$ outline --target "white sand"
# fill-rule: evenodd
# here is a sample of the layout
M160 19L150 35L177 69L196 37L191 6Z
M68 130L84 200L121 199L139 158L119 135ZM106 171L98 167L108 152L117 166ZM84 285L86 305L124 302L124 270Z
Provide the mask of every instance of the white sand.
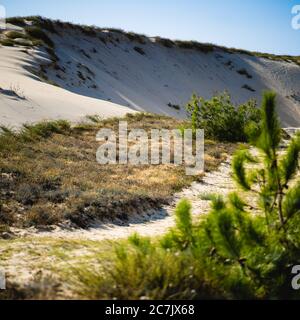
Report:
M19 86L27 100L23 100L0 93L0 123L15 126L27 122L49 119L64 118L77 121L87 114L98 114L106 117L124 114L132 110L147 111L181 117L185 116L184 109L178 111L166 105L170 103L183 106L194 91L207 98L217 91L229 90L236 102L243 102L250 98L260 99L262 90L271 89L278 93L279 109L282 121L284 126L295 127L300 126L300 67L293 63L273 61L241 54L231 54L220 51L206 54L197 51L175 48L166 48L150 39L144 45L130 41L124 36L117 33L103 32L99 35L108 41L106 45L97 37L87 37L77 30L58 28L60 35L50 35L55 43L56 54L60 58L59 67L65 71L46 68L48 77L63 88L59 88L42 82L33 74L32 69L38 70L39 65L49 63L49 55L42 51L29 50L29 54L22 52L20 48L0 47L0 87L7 90L12 86ZM250 79L236 72L244 68L253 77ZM141 55L134 50L135 45L144 49L145 55ZM109 37L119 38L119 42L109 43ZM255 93L241 87L245 84L255 90ZM78 70L87 79L83 82L78 75Z
M41 120L58 119L67 119L71 121L78 121L83 120L86 115L91 115L98 114L104 117L121 116L133 111L128 108L110 102L76 94L49 84L41 82L28 68L36 68L37 57L41 59L41 55L46 55L42 52L31 51L35 56L30 56L22 51L18 48L2 48L0 50L0 88L4 89L6 93L4 94L0 92L0 123L9 126L16 127L26 122L36 122ZM21 99L11 94L11 89L15 90L22 97L26 99Z

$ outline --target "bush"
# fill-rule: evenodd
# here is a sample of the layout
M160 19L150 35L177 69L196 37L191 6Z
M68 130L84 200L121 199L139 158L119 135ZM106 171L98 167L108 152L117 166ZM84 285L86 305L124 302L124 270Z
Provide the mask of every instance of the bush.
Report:
M14 46L14 41L10 39L0 39L0 44L3 46L10 46L10 47Z
M49 207L36 206L31 209L31 211L26 214L25 219L25 224L30 227L34 226L36 227L51 226L56 224L60 222L61 221L61 217L49 206Z
M83 34L87 35L85 36L96 37L97 35L97 33L95 28L88 26L80 26L80 28Z
M167 48L173 48L175 45L175 43L171 40L163 38L157 37L155 39L156 44L157 43L158 43Z
M47 138L56 133L57 134L64 134L70 131L71 127L69 122L64 120L55 120L57 121L41 122L36 124L30 125L23 125L23 129L22 129L20 138L23 140L28 141L32 141L36 140L40 138Z
M203 279L203 274L199 264L195 265L192 254L173 250L166 250L159 244L155 244L148 239L142 238L137 235L133 235L126 244L121 244L115 247L115 259L102 272L81 269L78 273L80 295L86 298L95 299L151 299L167 300L184 299L190 299L194 298L203 299L217 298L221 297L217 293L212 291L208 284Z
M126 36L130 41L134 41L139 43L143 45L146 44L146 40L145 42L146 36L140 35L133 32L128 32L127 34L126 32Z
M251 144L258 150L258 157L253 157L248 150L238 151L233 160L233 171L235 180L244 191L251 192L252 198L250 203L245 202L239 194L232 194L226 202L219 198L214 199L213 208L204 225L203 242L208 244L205 252L214 252L214 257L211 261L222 266L227 273L235 274L234 279L226 289L236 295L240 294L234 285L240 279L245 285L247 297L266 298L299 298L299 293L292 290L290 280L291 266L300 264L299 210L300 206L300 181L295 180L299 169L300 137L299 133L293 138L284 155L279 155L281 136L281 130L275 110L275 94L270 92L264 95L262 106L262 121L258 126L249 131ZM250 163L254 164L249 169ZM254 209L257 214L252 214Z
M54 44L53 42L48 36L40 27L35 26L31 26L29 27L25 27L25 30L30 37L35 40L41 40L47 45L52 48L53 46L54 48Z
M16 200L24 205L32 205L36 203L40 199L41 195L41 189L39 185L35 184L30 184L27 183L20 185L16 191Z
M205 44L194 41L175 41L175 43L179 48L183 49L187 49L199 51L206 54L214 51L214 46L211 44Z
M26 20L31 21L34 27L35 27L46 30L52 33L57 33L56 29L55 28L54 21L50 20L51 19L44 18L40 16L30 16L26 17Z
M10 31L6 33L5 32L6 37L10 39L22 38L26 38L26 35L23 33L16 31Z
M24 27L26 25L25 20L23 17L9 17L11 18L6 18L6 22L17 26Z
M250 100L244 104L236 106L232 103L230 95L226 92L213 97L209 100L205 100L204 98L193 95L192 98L186 107L187 112L191 120L193 129L204 129L205 131L206 138L215 139L220 141L245 142L247 139L246 131L248 126L253 122L258 123L261 118L261 111L256 107L256 103L254 100Z

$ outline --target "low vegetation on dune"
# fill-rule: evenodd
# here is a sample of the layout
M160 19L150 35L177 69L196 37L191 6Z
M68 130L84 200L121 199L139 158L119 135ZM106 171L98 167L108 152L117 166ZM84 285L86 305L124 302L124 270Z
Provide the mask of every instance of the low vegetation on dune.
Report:
M46 44L47 46L52 47L54 46L54 44L52 40L49 37L40 27L33 26L29 26L25 28L25 31L29 38L29 39L34 40L39 40Z
M192 220L190 204L184 199L178 206L176 212L176 227L159 239L143 238L135 234L125 243L115 245L115 258L99 270L81 269L78 276L80 294L94 299L105 298L128 299L214 299L222 298L233 299L299 299L299 292L292 289L291 282L291 267L300 263L299 211L300 187L297 177L299 165L300 141L300 134L295 136L284 153L280 152L281 131L275 110L275 94L266 92L263 102L261 121L249 134L252 147L257 150L257 156L252 154L246 149L238 150L234 157L232 166L235 180L241 188L239 192L230 194L227 200L218 195L213 196L211 212L196 222ZM252 192L252 199L249 204L244 196L245 192Z
M48 48L54 48L54 43L47 34L49 31L49 27L47 28L50 22L47 23L48 20L43 20L42 18L34 17L28 17L29 20L21 18L9 18L7 22L14 24L23 28L21 31L15 31L13 30L9 31L5 31L1 33L0 44L4 46L20 46L31 47L44 46ZM31 21L33 25L27 25L25 21ZM23 21L23 23L20 22Z
M187 186L195 179L201 179L201 176L195 177L186 177L184 166L166 165L145 165L141 166L127 165L101 165L96 162L96 152L99 145L96 141L96 134L99 129L104 127L113 129L118 132L119 119L103 120L96 117L89 117L89 121L72 127L67 121L44 122L33 125L25 125L19 133L3 126L0 138L0 152L1 156L0 165L0 224L9 226L24 227L41 227L55 225L64 222L71 223L75 226L85 228L97 221L112 221L118 219L126 222L133 214L142 213L150 209L157 208L169 201L174 193ZM181 126L185 122L166 117L147 114L127 115L123 120L128 121L129 128L141 128L149 131L156 128L175 129ZM207 141L206 148L206 171L214 170L234 148L234 144L226 143L218 144L212 141Z
M107 41L103 38L103 31L109 31L112 35L114 34L123 36L130 41L143 45L144 45L149 41L149 37L131 32L127 32L121 29L107 28L101 28L94 26L80 25L58 20L53 20L38 16L30 16L26 17L13 17L7 18L7 22L23 28L29 28L28 36L32 42L31 45L36 46L42 45L43 43L52 48L53 44L47 33L54 34L59 34L59 29L66 29L79 30L83 35L91 37L97 37L107 45ZM250 51L234 48L230 48L208 43L202 43L195 41L186 41L165 39L160 37L154 37L155 42L160 44L167 48L178 48L188 50L195 50L207 54L219 50L232 54L245 54L251 56L259 57L277 61L293 62L300 65L300 56L278 55ZM0 44L4 46L14 46L15 44L14 39L6 38L0 38ZM32 26L28 26L28 22L32 22ZM115 40L110 39L110 42Z
M299 212L300 187L299 176L300 134L296 134L289 142L288 146L283 148L283 136L276 113L274 93L268 92L264 95L258 121L248 120L246 131L249 145L241 145L225 142L206 141L206 170L215 170L228 153L234 152L232 163L233 178L239 189L225 197L216 194L202 195L211 202L211 210L206 214L192 216L190 203L186 200L181 201L175 211L175 226L160 237L146 238L136 234L127 239L113 242L27 238L6 241L1 240L1 265L7 267L21 252L26 268L36 269L36 260L43 261L42 266L52 277L38 277L22 286L9 282L9 288L1 298L37 299L51 299L67 297L60 284L67 283L68 297L90 299L298 299L300 294L291 288L291 267L300 263ZM176 191L189 184L193 179L187 177L182 167L168 166L101 166L94 161L97 144L95 140L96 131L104 127L117 130L119 119L102 120L95 116L89 116L89 122L72 127L68 122L60 121L27 126L18 134L7 128L2 128L1 143L1 230L5 230L10 225L18 224L24 226L56 223L68 219L78 226L85 227L96 218L113 218L126 219L140 204L153 206L163 203ZM150 114L126 115L130 128L141 128L146 129L191 127L192 123ZM218 106L221 100L219 95L216 100ZM45 259L49 262L44 268Z

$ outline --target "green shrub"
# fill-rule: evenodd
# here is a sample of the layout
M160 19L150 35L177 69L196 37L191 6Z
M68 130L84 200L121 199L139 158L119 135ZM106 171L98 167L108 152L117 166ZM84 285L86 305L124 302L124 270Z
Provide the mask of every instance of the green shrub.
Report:
M26 35L24 33L16 31L10 31L5 34L7 38L11 39L22 38L26 38Z
M68 134L72 130L69 122L64 120L55 120L57 121L42 122L35 124L27 124L23 126L22 130L16 132L9 128L4 126L0 126L0 150L1 152L5 151L8 152L16 149L25 142L30 142L36 141L40 139L49 137L54 134Z
M52 20L43 18L41 17L37 17L34 22L35 25L39 27L52 33L57 33L57 32L55 28L54 23Z
M3 46L14 46L14 41L10 39L0 39L0 44Z
M127 35L126 36L130 41L134 41L139 43L143 45L146 44L146 40L145 42L146 37L142 35L137 34L133 32L129 32L125 34Z
M71 127L69 122L64 120L58 120L54 121L46 122L42 122L32 125L23 125L23 129L20 134L21 139L31 141L31 140L35 140L41 137L42 138L47 138L51 136L51 135L55 133L59 134L63 134L69 131L70 131Z
M26 19L22 17L9 17L11 18L6 18L6 22L17 26L24 27L26 24L24 20Z
M171 40L163 38L157 37L155 39L156 44L157 43L158 43L167 48L173 48L175 45L175 43Z
M205 131L206 138L212 139L216 139L220 141L243 142L247 141L246 128L253 122L258 123L261 117L260 110L256 107L256 103L254 100L250 100L244 104L236 106L232 103L230 95L226 92L215 96L208 100L194 95L186 107L187 112L191 120L193 129L204 129Z
M86 298L95 299L157 299L162 300L195 299L210 299L223 297L217 291L213 291L210 287L204 280L204 275L199 263L195 264L194 258L191 253L171 250L167 250L158 243L155 243L146 238L142 238L137 235L133 235L127 243L116 246L114 259L102 270L94 270L82 269L77 272L77 283L79 283L79 294Z
M194 41L175 41L175 43L179 48L184 49L190 49L199 51L203 53L209 53L214 51L214 45L210 44L205 44Z
M32 22L32 25L37 28L46 30L52 33L57 33L56 29L54 24L55 22L49 19L39 16L29 16L25 18L28 21Z
M97 33L95 28L90 26L80 26L80 28L83 34L87 35L85 36L96 37L97 35Z
M34 40L41 40L47 45L50 47L54 47L54 43L53 42L43 30L39 27L33 26L29 26L31 27L25 27L26 34L30 35L28 36Z
M258 150L258 156L254 157L246 150L238 151L233 160L233 171L235 180L243 190L252 194L251 203L247 203L237 194L231 194L227 201L220 199L214 199L213 210L209 215L204 224L205 232L202 243L208 244L206 252L214 251L214 256L212 260L221 265L230 272L238 272L246 285L249 295L258 298L299 298L299 293L292 290L290 281L291 267L300 263L299 213L300 205L300 181L294 181L299 170L300 136L299 134L294 137L283 155L279 154L281 135L281 130L275 109L275 93L267 92L264 96L262 104L262 121L254 130L250 131L250 139L252 146ZM225 289L233 291L232 283ZM255 216L251 211L256 210ZM248 168L249 163L253 165ZM235 295L239 294L238 290Z

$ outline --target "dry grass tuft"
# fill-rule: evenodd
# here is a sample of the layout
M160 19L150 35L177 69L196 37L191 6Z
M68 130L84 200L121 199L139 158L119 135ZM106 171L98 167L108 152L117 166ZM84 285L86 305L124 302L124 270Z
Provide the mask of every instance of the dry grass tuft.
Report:
M99 145L96 141L95 137L98 130L103 127L113 129L117 132L120 119L116 118L107 120L102 120L96 117L90 117L90 122L83 123L73 127L66 121L45 122L34 125L25 125L21 132L16 133L8 128L3 128L0 137L0 200L1 204L0 211L1 224L22 227L55 225L59 223L68 221L79 227L88 228L93 222L107 220L112 221L116 219L127 220L131 215L158 207L168 202L174 193L189 185L192 181L202 177L192 177L186 176L185 167L172 165L143 166L123 165L100 165L96 162L95 155ZM129 128L141 128L149 131L156 128L175 129L183 125L182 121L166 117L147 114L126 115ZM214 170L233 148L233 144L224 144L209 142L206 146L206 170Z

